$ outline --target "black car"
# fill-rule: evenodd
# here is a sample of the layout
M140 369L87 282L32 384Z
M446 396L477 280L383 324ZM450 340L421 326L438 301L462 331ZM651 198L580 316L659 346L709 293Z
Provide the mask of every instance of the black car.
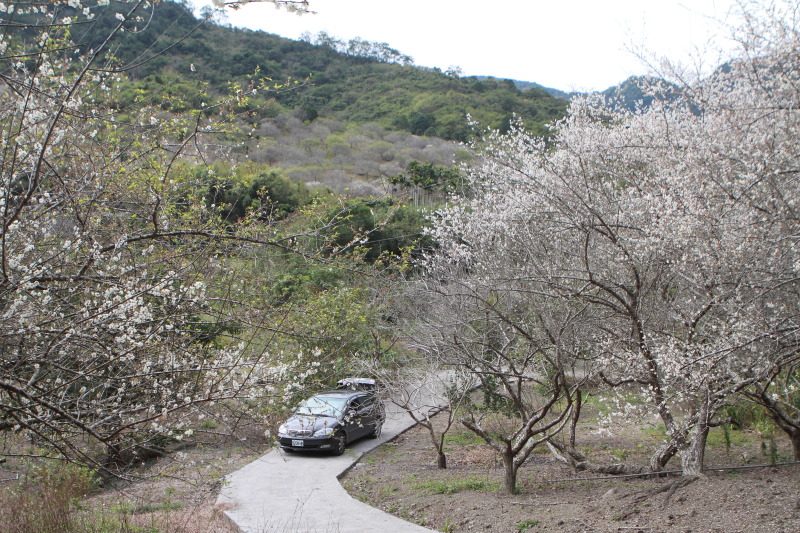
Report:
M340 389L315 395L301 402L291 417L278 428L279 445L286 451L328 451L340 456L343 453L347 444L365 436L376 438L380 436L385 417L385 411L382 403L373 391Z

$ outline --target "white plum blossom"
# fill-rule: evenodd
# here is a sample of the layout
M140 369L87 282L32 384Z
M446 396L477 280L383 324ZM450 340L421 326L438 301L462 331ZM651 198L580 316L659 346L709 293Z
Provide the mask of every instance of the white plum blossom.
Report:
M436 214L431 234L441 248L424 262L432 277L453 276L453 265L460 265L449 285L509 287L530 297L531 312L548 313L548 308L568 304L592 317L579 328L576 340L591 357L597 375L611 384L641 386L667 430L669 441L655 454L651 466L659 470L674 454L680 455L685 475L701 472L705 438L717 412L739 391L768 377L773 368L796 362L800 338L799 290L800 219L795 208L800 200L800 92L797 85L800 59L791 5L751 16L741 53L709 76L683 87L670 100L656 100L650 107L634 112L609 108L601 96L574 98L566 118L554 126L548 142L528 136L517 124L507 133L489 132L479 148L480 163L468 170L470 196Z
M0 431L28 431L65 458L105 468L127 461L140 444L160 434L188 437L186 413L216 400L260 398L265 393L253 381L269 375L272 355L223 331L237 320L248 321L247 310L216 298L215 282L226 275L226 263L215 258L233 254L220 243L235 235L218 229L203 213L204 205L181 204L182 214L173 209L184 193L168 173L174 148L174 135L153 134L131 126L140 123L177 131L197 120L176 115L163 117L145 106L131 121L116 120L114 108L106 102L116 75L91 72L91 64L104 50L77 50L50 55L37 47L68 42L70 28L59 26L65 3L76 10L72 25L93 17L78 0L38 4L30 19L42 24L17 30L31 33L26 39L13 34L17 21L0 39L4 52L13 57L37 57L36 61L9 63L0 82L0 316ZM306 358L294 365L291 374L307 380L318 370ZM16 6L0 2L0 22ZM283 381L272 382L274 397L282 395ZM109 1L92 2L92 11L105 9ZM101 448L109 460L85 452Z

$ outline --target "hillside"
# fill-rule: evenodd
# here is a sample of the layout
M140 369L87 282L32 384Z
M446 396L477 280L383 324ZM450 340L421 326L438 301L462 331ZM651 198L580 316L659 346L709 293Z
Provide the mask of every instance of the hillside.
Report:
M655 100L672 101L680 94L680 88L676 85L659 78L647 76L632 76L619 84L612 86L601 92L611 107L634 111L650 107Z
M534 82L513 79L511 80L518 89L522 91L537 90L543 91L556 98L564 100L568 100L577 93L572 93L560 90L555 88L547 87L538 83ZM497 81L498 79L492 76L476 76L475 78L482 80L492 80Z
M440 71L409 65L406 57L385 45L361 41L356 43L377 46L362 46L348 54L338 52L330 45L291 40L263 32L238 29L198 20L185 4L169 1L158 4L151 20L144 19L138 24L147 25L146 32L132 26L123 42L115 51L116 58L126 67L137 89L154 104L176 89L191 104L196 104L205 83L212 92L224 92L232 80L247 85L255 74L279 82L291 79L304 81L301 89L280 93L274 103L262 98L253 102L260 117L277 113L275 107L294 110L304 121L323 116L349 122L375 122L387 128L406 131L413 134L463 141L471 134L465 118L467 113L484 126L504 128L513 114L518 114L532 131L544 133L543 125L563 114L567 103L538 88L521 90L510 80L452 77ZM112 10L104 10L93 23L76 32L85 49L92 48L115 22Z

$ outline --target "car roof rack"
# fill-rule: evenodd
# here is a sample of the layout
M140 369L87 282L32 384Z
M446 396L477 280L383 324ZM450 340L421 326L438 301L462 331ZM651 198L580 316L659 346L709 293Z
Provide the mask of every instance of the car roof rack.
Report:
M369 378L352 377L342 379L337 382L337 389L342 390L359 390L372 391L376 389L376 380Z

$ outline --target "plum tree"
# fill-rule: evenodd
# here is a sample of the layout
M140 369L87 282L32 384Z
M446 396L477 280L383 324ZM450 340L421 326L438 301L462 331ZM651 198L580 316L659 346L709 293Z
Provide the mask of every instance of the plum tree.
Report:
M793 364L798 358L798 217L798 115L800 59L794 2L766 8L747 4L739 54L710 75L683 85L680 91L637 112L608 107L600 96L574 99L567 117L555 125L549 143L531 136L516 125L506 134L489 131L482 146L480 163L468 172L470 197L439 213L432 234L441 247L428 260L429 273L449 286L517 284L516 293L534 295L528 305L542 313L554 306L576 309L592 317L576 330L577 343L593 358L597 374L610 386L639 385L667 429L667 440L651 459L651 469L660 470L673 455L679 454L685 476L701 474L708 429L718 423L717 413L736 393L773 375L774 369ZM507 315L510 327L521 324L514 315Z
M186 113L168 113L146 106L121 118L108 101L124 65L115 65L109 52L112 43L134 29L150 2L83 2L71 0L44 4L0 3L0 19L5 27L0 37L0 255L0 431L17 431L58 452L61 457L112 470L134 459L134 453L164 437L181 438L187 427L185 414L195 407L226 399L263 394L263 386L254 387L254 378L269 379L265 348L250 349L246 339L234 338L242 323L259 322L235 303L237 294L216 284L226 279L225 259L235 252L228 242L283 246L258 225L223 228L204 203L203 192L176 170L178 161L200 137L225 128L220 121L235 109L237 94L213 103L223 112L210 120L201 109ZM97 48L83 51L73 40L73 33L103 9L114 9L116 25ZM105 459L93 452L99 448L105 450Z

